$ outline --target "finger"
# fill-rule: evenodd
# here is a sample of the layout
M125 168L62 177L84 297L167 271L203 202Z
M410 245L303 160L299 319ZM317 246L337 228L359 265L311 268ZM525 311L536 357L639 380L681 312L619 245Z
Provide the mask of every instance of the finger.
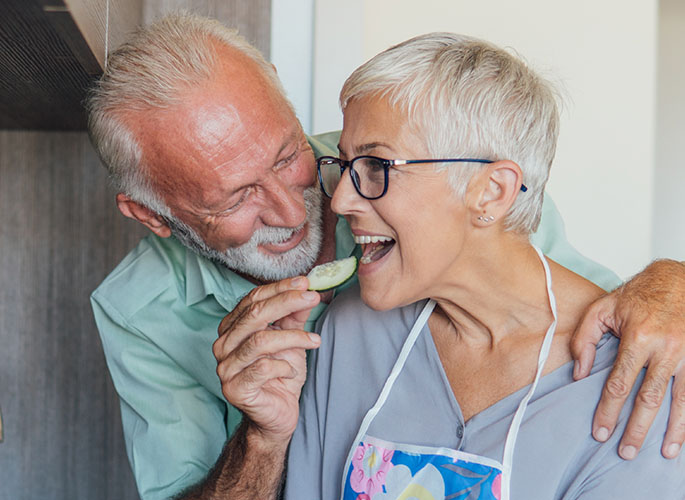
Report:
M215 345L215 354L217 358L217 351L226 352L233 349L256 331L264 330L272 323L297 311L310 310L321 300L318 293L310 291L290 290L260 301L253 302L238 319L227 329L220 332L219 343Z
M320 338L317 334L309 333L298 330L263 330L255 333L249 337L235 349L228 352L219 362L217 368L217 373L222 381L228 380L251 365L261 358L276 356L280 353L295 349L310 349L318 347L320 343Z
M594 415L593 426L593 435L595 439L602 442L607 440L613 431L625 401L631 390L640 371L644 365L646 360L638 356L639 350L635 352L627 348L621 348L619 345L619 349L614 366L603 388L602 395Z
M630 460L636 457L653 422L660 408L674 368L673 364L665 360L657 362L653 360L650 364L636 397L635 404L619 446L619 454L622 458Z
M685 368L681 368L677 373L673 381L672 392L672 401L667 430L662 447L662 453L665 458L676 458L680 453L685 437Z
M255 302L263 301L286 292L294 290L306 290L308 286L308 282L306 278L301 275L296 277L282 280L272 283L256 287L250 291L222 321L219 326L218 330L220 335L227 330L230 329L235 322L244 315Z
M297 369L290 363L284 360L272 358L262 358L223 383L222 384L222 391L227 401L244 410L254 405L256 399L260 393L263 386L275 379L289 379L297 377L298 373Z
M587 376L590 372L594 361L596 350L596 345L607 330L607 323L606 319L608 311L612 311L615 305L615 299L611 294L598 300L589 307L573 334L570 345L571 353L575 361L573 376L576 381Z

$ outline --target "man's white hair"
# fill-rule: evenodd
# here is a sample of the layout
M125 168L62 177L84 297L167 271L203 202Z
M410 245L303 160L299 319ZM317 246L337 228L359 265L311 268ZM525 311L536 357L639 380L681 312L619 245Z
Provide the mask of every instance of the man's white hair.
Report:
M357 69L346 81L340 95L340 103L343 110L352 99L375 95L387 98L392 105L406 112L410 124L423 139L430 154L435 158L465 157L515 161L522 169L527 192L520 193L504 221L508 229L527 234L534 232L540 221L544 188L555 153L559 126L558 96L553 87L512 54L487 42L470 37L449 33L432 33L413 38L384 51ZM448 167L443 164L437 168L449 168L449 182L459 196L463 197L469 181L482 165L470 162Z
M127 113L169 108L179 101L183 91L209 80L220 63L216 44L221 44L238 50L256 62L268 79L290 104L272 65L266 61L259 50L254 47L235 30L227 28L218 21L186 13L177 13L165 17L151 25L139 28L130 39L109 56L106 70L90 94L87 102L90 138L101 159L109 171L111 180L118 191L126 194L132 199L169 219L173 215L149 179L139 144L123 119Z

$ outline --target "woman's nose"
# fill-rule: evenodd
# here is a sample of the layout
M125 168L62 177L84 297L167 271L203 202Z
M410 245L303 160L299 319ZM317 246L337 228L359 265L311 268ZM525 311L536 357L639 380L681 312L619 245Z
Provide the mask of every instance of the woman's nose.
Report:
M363 197L360 196L353 184L349 169L349 168L344 171L332 197L331 203L331 207L334 212L341 215L360 210L362 203L366 201Z

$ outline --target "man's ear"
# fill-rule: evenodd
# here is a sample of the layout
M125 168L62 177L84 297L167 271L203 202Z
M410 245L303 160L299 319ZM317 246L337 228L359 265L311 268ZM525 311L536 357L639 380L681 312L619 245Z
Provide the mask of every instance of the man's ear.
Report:
M124 216L135 220L147 227L158 236L165 238L171 236L171 230L164 220L158 214L146 207L133 200L123 193L118 193L116 196L117 207Z
M475 217L495 217L490 221L499 220L505 217L520 191L523 175L520 166L511 160L502 160L487 165L481 180L477 185L477 194L474 198L474 203L472 207ZM484 219L478 219L481 223Z

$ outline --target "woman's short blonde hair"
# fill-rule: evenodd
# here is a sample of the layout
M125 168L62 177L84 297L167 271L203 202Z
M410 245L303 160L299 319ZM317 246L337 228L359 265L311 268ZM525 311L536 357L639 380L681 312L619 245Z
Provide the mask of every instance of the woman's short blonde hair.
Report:
M555 153L559 126L558 95L552 85L534 72L519 58L493 44L471 37L449 33L432 33L416 37L392 47L379 54L357 69L346 81L340 95L340 103L343 110L351 100L368 95L379 95L406 112L411 126L424 138L428 150L434 158L465 157L515 161L521 168L528 192L520 193L505 220L508 229L526 234L534 232L540 221L544 189ZM449 180L457 195L463 196L469 181L479 168L479 164L462 163L458 167L441 165L437 168L449 168Z

